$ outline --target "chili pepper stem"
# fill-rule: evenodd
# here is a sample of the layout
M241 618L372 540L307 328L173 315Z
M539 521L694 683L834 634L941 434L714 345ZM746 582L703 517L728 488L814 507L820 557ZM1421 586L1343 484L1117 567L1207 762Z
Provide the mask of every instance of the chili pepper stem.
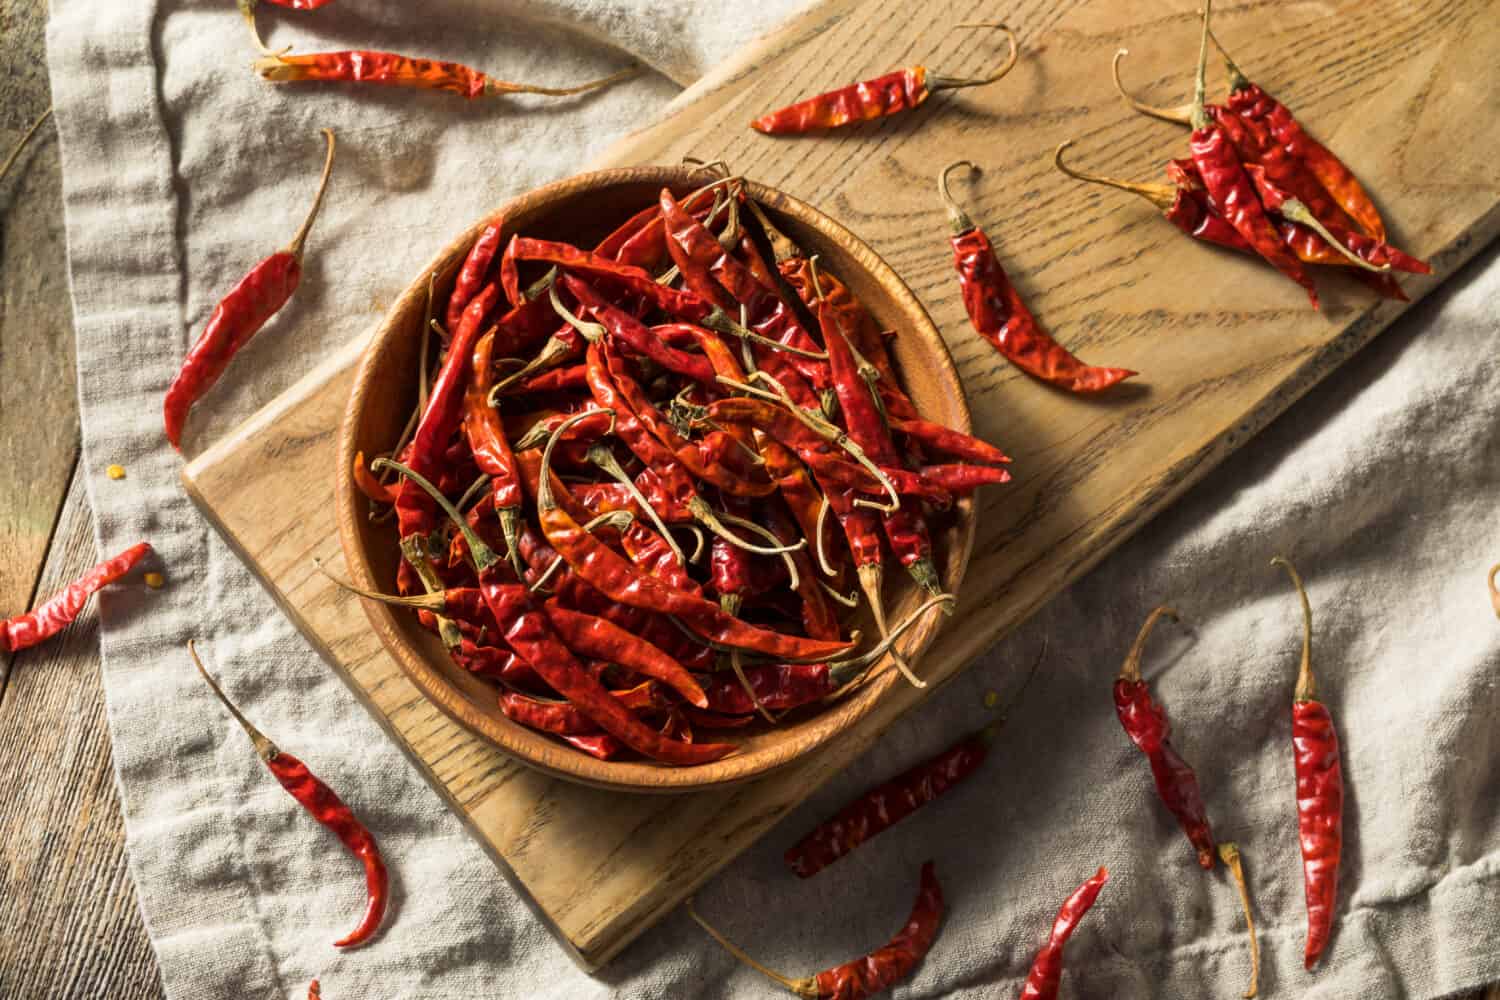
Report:
M389 467L414 482L438 504L453 521L463 535L477 569L482 573L490 569L499 559L495 552L481 539L454 505L426 478L403 464L390 459L381 458L376 460L371 467Z
M331 129L320 129L327 142L325 162L312 204L302 224L284 251L301 261L304 243L317 218L326 193L334 161L336 144L335 135Z
M398 544L404 558L414 569L428 594L437 593L444 589L431 565L421 550L421 544L416 534L402 538ZM440 637L449 650L461 648L462 636L456 624L444 615L435 615L438 624Z
M1157 184L1145 184L1125 181L1117 178L1080 171L1065 164L1062 157L1063 151L1073 145L1074 140L1069 139L1060 144L1054 152L1054 164L1057 169L1069 177L1084 182L1112 187L1136 194L1150 201L1164 212L1170 210L1177 197L1177 190L1169 185Z
M234 703L229 699L206 668L196 651L194 640L188 640L187 648L198 671L219 700L239 724L249 737L258 756L264 761L269 761L279 754L279 748L244 716Z
M685 905L689 916L729 953L740 961L798 996L814 1000L819 996L815 980L811 977L795 980L768 968L754 959L700 916L690 901Z
M583 411L568 418L558 425L549 437L544 448L540 468L537 495L537 506L543 510L552 510L558 506L551 486L551 461L554 449L567 429L597 412L607 413L611 420L611 432L613 428L615 413L612 409Z
M684 554L658 513L641 492L635 482L625 471L607 445L599 441L590 446L586 454L589 461L621 484L630 496L641 508L673 553L679 564L685 567L687 563Z
M956 25L961 28L992 28L1005 32L1009 46L1009 51L1006 61L998 68L989 74L977 77L955 78L932 76L928 78L928 89L934 93L943 90L982 86L996 82L1005 76L1016 64L1018 56L1018 44L1014 31L1002 22L973 22Z
M1381 274L1390 272L1392 268L1389 262L1381 266L1374 265L1357 255L1329 232L1304 203L1295 198L1287 198L1275 211L1288 220L1299 223L1315 231L1327 244L1349 260L1354 265L1365 270Z
M728 655L730 667L758 713L770 724L775 725L778 721L777 717L765 707L750 681L744 670L742 656L738 650L731 650ZM738 594L722 594L720 598L720 606L725 613L737 617L742 605L742 597Z
M53 109L50 105L28 128L13 148L3 165L0 165L0 178L6 176L13 165L38 130L53 115Z
M1250 84L1247 76L1243 73L1211 30L1209 30L1209 38L1215 48L1219 53L1224 62L1229 78L1229 90L1235 91L1247 88Z
M755 554L766 555L782 555L799 550L806 546L806 539L799 539L796 544L789 546L783 545L778 542L773 546L761 546L745 541L729 531L721 518L760 530L759 525L752 525L730 515L717 513L699 496L695 496L685 504L692 515L719 538L736 547Z
M953 233L958 234L974 229L975 225L971 218L956 202L951 195L948 188L948 176L955 167L966 166L971 172L978 171L977 167L971 160L963 159L950 163L941 170L938 176L938 192L946 211L950 227Z
M1200 42L1200 51L1194 85L1194 94L1191 109L1191 124L1194 131L1208 127L1210 122L1206 109L1206 70L1209 30L1211 15L1212 0L1204 0L1202 11L1202 24Z
M944 594L935 565L931 559L923 557L908 565L907 569L912 579L931 596L940 596ZM952 614L951 607L947 613Z
M1177 611L1171 607L1163 605L1152 610L1141 627L1122 665L1118 679L1129 682L1139 682L1141 678L1140 662L1148 639L1157 621L1164 616L1175 622L1180 621Z
M1291 562L1284 557L1278 555L1271 560L1271 565L1282 567L1288 574L1298 594L1302 607L1304 628L1301 659L1294 698L1296 702L1317 701L1318 695L1316 681L1311 668L1311 651L1312 617L1310 602L1300 575Z
M825 543L826 531L826 520L832 506L825 495L822 499L818 513L815 528L817 535L815 547L819 567L824 574L831 577L838 577L838 571L831 565L827 556ZM1496 596L1496 615L1500 617L1500 596ZM1494 592L1492 583L1492 594Z
M945 594L927 600L893 628L878 644L860 656L840 661L831 661L829 667L835 690L824 701L839 697L854 684L861 680L869 667L888 651L899 638L925 616L927 612L940 605L951 605L956 599L951 595Z
M1500 588L1497 588L1496 581L1497 573L1500 573L1500 563L1496 563L1489 571L1488 576L1488 588L1492 605L1498 618L1500 618Z
M632 65L610 75L570 87L549 87L499 80L491 78L485 81L484 96L495 96L519 93L527 93L545 96L571 96L598 90L639 75L643 71L639 65Z
M1112 75L1116 90L1129 107L1141 114L1177 124L1187 125L1192 123L1192 103L1175 107L1164 107L1147 104L1126 91L1120 77L1119 65L1122 58L1128 54L1129 50L1121 47L1115 54L1112 64Z
M496 405L500 397L513 385L539 372L553 367L569 355L571 349L565 341L552 337L547 340L542 349L534 358L515 372L501 379L492 387L488 400L491 406Z
M1260 962L1259 947L1247 881L1243 867L1241 853L1236 844L1229 842L1218 844L1219 856L1231 874L1236 886L1248 927L1251 967L1249 984L1242 996L1248 1000L1257 996Z
M882 591L884 574L882 566L878 563L868 563L857 568L857 576L871 607L877 629L883 639L890 638L890 633L882 598ZM919 689L927 688L927 683L916 675L901 653L892 646L891 655L896 667L913 686Z

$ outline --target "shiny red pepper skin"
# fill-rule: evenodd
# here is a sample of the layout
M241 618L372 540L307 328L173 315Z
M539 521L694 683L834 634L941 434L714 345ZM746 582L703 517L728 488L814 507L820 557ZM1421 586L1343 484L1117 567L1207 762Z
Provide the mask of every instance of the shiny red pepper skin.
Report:
M335 942L336 947L354 947L365 943L372 937L383 919L388 899L388 874L378 847L372 835L354 816L352 812L328 786L310 772L302 762L290 754L277 750L264 761L274 777L318 822L333 832L344 846L360 860L365 869L368 899L367 910L360 924L347 936Z
M1041 380L1076 393L1100 392L1137 373L1126 369L1101 367L1084 364L1041 329L1004 272L985 233L976 226L952 236L951 242L965 306L974 329L993 344L1001 354L1022 370Z
M987 758L991 737L989 730L968 736L933 758L922 762L860 795L814 829L785 852L784 860L790 870L801 878L808 878L940 796L974 772Z
M446 328L450 333L457 328L465 308L483 285L491 264L499 247L501 232L501 223L497 222L486 226L472 246L456 278L448 303L445 316Z
M299 255L282 250L262 260L216 306L203 332L189 352L166 394L163 405L166 436L174 448L180 449L180 437L190 409L220 378L232 359L289 300L300 284L302 265Z
M1273 135L1293 158L1303 163L1340 207L1375 239L1384 242L1386 238L1385 225L1372 200L1352 172L1333 154L1309 135L1286 107L1255 84L1247 82L1231 90L1227 104L1230 109L1251 121L1264 121Z
M1063 970L1062 964L1064 948L1079 923L1094 903L1108 876L1107 870L1102 867L1066 900L1056 917L1048 942L1037 955L1020 994L1021 1000L1056 1000Z
M1160 606L1148 616L1129 652L1113 690L1114 701L1118 718L1127 735L1148 758L1158 795L1179 824L1196 851L1200 866L1210 871L1215 865L1216 848L1196 774L1170 743L1170 726L1165 710L1153 699L1140 671L1141 655L1153 626L1163 615L1176 620L1176 611Z
M1339 868L1342 853L1344 788L1338 735L1326 705L1318 699L1317 683L1311 667L1312 616L1310 603L1300 575L1289 561L1277 555L1271 562L1287 571L1299 596L1303 617L1303 643L1292 713L1292 725L1299 841L1303 862L1308 928L1304 957L1305 968L1312 969L1328 944L1336 912Z
M1229 139L1222 129L1211 123L1192 132L1189 145L1193 160L1203 180L1209 201L1216 213L1227 221L1258 254L1283 274L1306 289L1314 307L1319 306L1316 290L1297 258L1284 244L1279 233L1269 220L1252 183Z
M918 894L906 923L886 945L864 957L818 973L814 978L818 997L828 1000L862 1000L887 990L909 976L926 955L934 942L945 908L942 890L936 878L933 862L929 861L922 866Z
M1329 712L1323 703L1311 700L1294 702L1292 727L1297 793L1299 839L1303 860L1308 927L1305 949L1305 966L1310 970L1327 947L1336 910L1342 843L1343 787L1339 740Z
M755 696L763 707L775 711L787 710L816 702L834 692L834 684L829 668L824 664L759 664L745 667L744 673ZM704 690L711 711L726 715L747 715L756 712L755 702L739 681L725 672L712 675L705 681Z
M644 724L586 672L552 630L545 615L535 606L523 585L490 581L483 584L484 597L497 621L501 623L506 641L551 687L617 740L645 755L668 764L689 765L708 763L736 750L733 745L689 744L666 738Z
M913 66L814 96L762 116L751 122L751 127L763 133L774 135L796 134L837 127L887 116L919 106L930 96L925 67Z
M14 652L31 647L59 633L75 620L92 594L123 577L152 551L149 543L141 542L119 554L98 564L34 610L0 621L0 650Z
M335 51L268 56L256 62L255 67L265 79L280 82L343 82L391 85L448 92L469 99L476 99L486 95L490 79L485 73L456 62L418 58L390 52L366 50Z

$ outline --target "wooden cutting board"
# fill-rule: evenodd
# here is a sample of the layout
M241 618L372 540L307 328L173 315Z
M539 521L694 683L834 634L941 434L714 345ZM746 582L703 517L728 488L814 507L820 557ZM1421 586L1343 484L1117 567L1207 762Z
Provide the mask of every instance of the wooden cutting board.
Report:
M1072 164L1138 180L1159 179L1161 162L1183 148L1183 130L1133 115L1114 97L1108 73L1113 52L1128 43L1127 80L1163 105L1186 98L1196 43L1195 0L985 3L827 2L731 60L672 102L663 119L620 142L594 167L724 156L738 171L821 206L870 243L910 284L945 334L967 386L977 431L1015 455L1016 483L985 492L980 532L958 610L921 665L926 677L946 680L1128 536L1388 324L1403 309L1339 278L1322 281L1323 312L1267 267L1189 242L1141 199L1064 179L1050 166L1053 147L1073 137ZM312 555L341 564L332 516L334 438L360 345L354 343L184 470L187 488L324 656L350 683L587 968L600 966L860 753L923 693L900 688L845 739L768 778L729 790L669 798L620 795L568 784L527 770L449 720L419 695L370 633L363 611L312 572ZM1224 3L1215 29L1244 67L1353 167L1378 198L1396 242L1433 262L1434 277L1402 282L1414 299L1431 290L1500 230L1500 159L1494 146L1500 97L1500 18L1493 2L1455 0L1445 3ZM1102 400L1070 398L1022 377L970 331L960 306L933 180L939 166L963 156L984 168L973 180L956 173L955 193L989 231L1022 293L1059 339L1087 359L1141 370L1142 378ZM1012 75L997 86L941 96L913 115L817 138L771 139L744 127L754 114L819 90L920 60L945 75L980 73L1003 50L995 33L954 26L1003 15L1020 33L1023 55Z

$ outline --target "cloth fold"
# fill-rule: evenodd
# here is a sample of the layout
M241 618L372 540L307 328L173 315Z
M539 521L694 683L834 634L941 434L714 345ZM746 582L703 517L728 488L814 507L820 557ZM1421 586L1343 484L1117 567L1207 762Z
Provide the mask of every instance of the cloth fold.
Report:
M311 15L259 5L266 42L306 51L357 46L462 60L511 79L561 84L604 75L634 58L659 71L605 92L563 101L529 98L465 104L448 95L358 89L270 87L250 74L247 32L230 3L53 1L48 53L61 139L88 490L103 552L148 537L162 554L170 586L102 595L104 681L132 871L169 997L301 996L315 975L329 998L764 996L767 987L676 914L594 978L580 973L490 861L190 505L161 432L161 395L218 297L295 229L317 178L323 125L339 132L340 156L297 298L248 347L189 422L185 446L198 452L372 322L446 237L507 196L576 170L724 56L793 13L797 1L462 0L342 2ZM699 909L768 963L800 976L883 944L906 912L920 862L933 856L952 908L932 955L898 997L986 997L1014 993L1062 898L1101 862L1114 876L1069 949L1068 996L1199 997L1241 990L1248 965L1238 901L1224 877L1202 875L1111 712L1110 683L1131 636L1151 605L1175 598L1191 629L1160 628L1146 670L1175 720L1177 746L1198 769L1217 832L1244 849L1266 953L1265 988L1310 997L1435 996L1500 978L1496 950L1500 787L1493 725L1500 632L1484 595L1483 570L1500 552L1493 507L1500 471L1494 356L1500 264L1491 250L1000 647L897 726L871 752L702 891ZM1340 726L1350 787L1341 917L1324 969L1309 977L1299 967L1303 920L1292 786L1289 709L1300 624L1294 595L1266 560L1277 551L1293 556L1312 587L1319 677ZM1052 651L978 777L805 885L783 869L780 852L852 793L940 749L986 720L980 696L1033 658L1045 634ZM342 955L330 943L358 920L364 885L356 862L283 795L196 676L183 646L191 636L246 714L336 788L378 835L394 874L389 926L369 948Z

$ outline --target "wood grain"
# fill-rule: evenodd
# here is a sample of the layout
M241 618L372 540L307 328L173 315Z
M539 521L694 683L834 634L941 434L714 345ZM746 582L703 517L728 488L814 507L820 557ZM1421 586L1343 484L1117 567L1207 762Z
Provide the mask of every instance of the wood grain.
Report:
M6 459L0 466L0 614L29 604L78 452L78 407L75 392L71 303L67 282L66 247L62 232L61 172L54 125L44 124L0 184L0 452ZM20 0L0 7L0 162L51 100L42 52L46 17L45 0ZM0 700L4 695L9 655L0 651Z
M1183 142L1179 129L1131 115L1111 93L1108 59L1123 42L1134 47L1128 74L1147 95L1168 104L1186 93L1196 36L1192 3L1017 3L1005 16L1022 33L1023 61L1002 85L938 99L917 114L816 139L768 139L743 127L753 114L810 91L920 58L941 73L971 73L993 59L993 38L949 26L995 15L978 1L911 5L880 0L825 4L724 66L676 100L667 119L627 139L603 158L610 164L674 161L685 153L726 157L736 169L824 208L869 242L913 287L945 334L968 389L978 431L1016 455L1017 483L985 495L979 538L958 612L921 665L929 677L946 680L1161 509L1383 328L1402 310L1336 278L1323 282L1324 311L1312 312L1298 289L1253 262L1192 245L1136 198L1075 184L1051 170L1051 150L1073 137L1077 164L1144 180ZM601 963L735 855L922 698L915 690L895 688L847 739L750 786L660 801L576 788L528 771L442 717L393 666L356 609L310 573L312 554L338 564L330 511L332 436L349 382L345 354L187 469L189 488L326 656L350 680L496 858L504 860L585 964ZM1396 241L1434 263L1435 277L1405 283L1420 298L1500 229L1500 162L1471 137L1494 132L1500 71L1492 56L1500 25L1481 0L1435 4L1242 4L1221 10L1216 26L1241 63L1347 159L1380 199ZM1018 375L968 330L951 276L932 179L940 165L963 155L979 160L985 172L957 192L991 233L1023 293L1060 339L1091 360L1142 370L1141 384L1098 401L1066 397Z
M0 952L0 996L147 998L162 995L154 956L142 924L124 854L124 830L117 800L99 671L97 618L89 611L56 640L17 654L7 695L0 707ZM47 592L57 589L96 562L91 516L81 477L74 476L39 585Z

